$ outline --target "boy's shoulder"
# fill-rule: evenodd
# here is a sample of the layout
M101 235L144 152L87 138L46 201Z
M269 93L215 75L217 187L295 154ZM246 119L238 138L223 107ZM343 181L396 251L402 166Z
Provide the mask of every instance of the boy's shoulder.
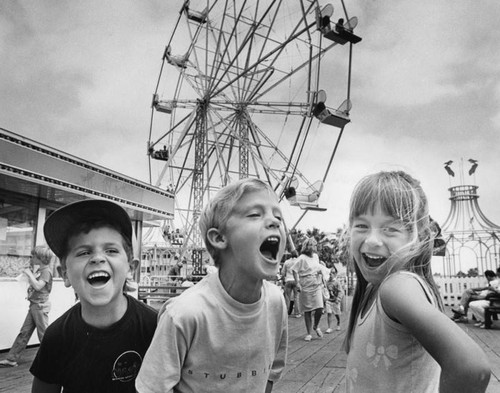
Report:
M72 333L77 330L79 326L83 326L83 321L81 318L81 305L79 302L75 304L50 324L49 324L44 335L44 342L51 344L63 344L67 331Z
M157 321L158 311L145 303L138 300L130 295L126 295L128 300L128 308L127 313L131 313L136 314L141 318L145 318L146 321Z
M263 290L262 292L265 296L269 297L276 298L276 296L281 297L279 298L283 297L281 290L277 285L272 282L265 280L263 282Z

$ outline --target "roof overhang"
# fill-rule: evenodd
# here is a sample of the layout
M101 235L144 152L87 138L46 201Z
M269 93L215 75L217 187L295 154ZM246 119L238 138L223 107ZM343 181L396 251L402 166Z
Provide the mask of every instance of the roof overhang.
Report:
M54 203L64 204L88 198L112 200L121 205L128 211L132 219L153 221L174 218L174 195L169 192L73 156L0 128L0 188L11 191L38 197Z

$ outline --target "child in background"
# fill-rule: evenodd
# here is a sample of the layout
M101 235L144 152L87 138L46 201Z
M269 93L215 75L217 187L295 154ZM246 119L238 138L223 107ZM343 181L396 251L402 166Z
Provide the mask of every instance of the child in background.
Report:
M195 392L271 392L273 383L278 380L285 366L287 343L287 311L283 295L277 286L267 281L275 279L284 250L286 239L282 215L276 195L267 184L257 179L248 178L231 184L221 189L205 207L200 218L200 227L207 249L218 268L218 273L210 274L193 287L166 303L160 312L158 327L136 382L137 391L141 393L162 392L190 393Z
M348 354L346 376L347 392L485 392L490 376L490 369L484 352L465 332L443 313L443 307L440 295L432 277L431 262L433 243L429 221L428 202L419 182L404 172L381 172L362 179L356 187L352 196L349 216L350 252L357 277L357 281L345 344Z
M6 358L0 362L0 367L16 367L22 353L26 347L36 327L39 340L41 343L49 322L48 316L51 306L49 297L52 287L53 277L50 265L52 259L54 255L48 247L38 246L31 251L30 266L22 272L27 278L29 283L27 299L30 303L28 313L19 333L14 342Z
M337 279L337 271L335 267L331 267L329 278L326 285L329 293L329 297L325 303L325 307L327 315L327 319L328 327L326 331L327 335L333 331L332 326L333 319L333 315L335 316L337 324L336 325L336 330L339 331L340 329L341 302L344 296L344 292L342 289L341 284Z
M124 293L128 289L137 260L133 260L132 243L132 225L127 212L114 202L101 200L86 200L64 206L50 215L44 225L44 232L47 243L60 259L65 282L73 287L80 301L49 326L30 370L34 376L32 393L69 391L74 392L135 392L135 379L156 327L157 314L155 310Z
M292 249L290 258L284 262L281 273L283 286L284 286L284 295L285 299L288 309L288 315L292 315L292 312L295 317L299 318L301 316L298 307L298 302L295 300L298 298L298 294L295 281L292 270L292 268L298 256L298 252Z

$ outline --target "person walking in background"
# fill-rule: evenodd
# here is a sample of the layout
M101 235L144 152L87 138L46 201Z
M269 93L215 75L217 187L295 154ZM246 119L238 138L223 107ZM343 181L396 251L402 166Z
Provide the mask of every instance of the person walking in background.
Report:
M293 273L299 294L299 298L300 310L303 314L307 333L304 339L306 341L311 341L312 337L311 333L313 329L319 337L324 337L319 325L324 308L322 289L323 282L321 270L317 254L317 241L313 238L308 238L301 244L301 254L297 259L292 268Z
M298 253L296 250L291 250L291 257L285 261L282 268L281 275L284 287L284 295L287 306L288 311L288 315L294 314L298 318L301 316L297 302L298 296L297 288L293 273L292 268L295 263Z
M49 322L48 316L51 306L49 299L49 295L52 289L53 274L50 265L54 255L47 246L37 246L32 250L30 260L30 266L22 272L27 278L29 283L27 299L29 302L29 310L21 329L13 344L6 358L0 362L0 367L16 367L22 353L25 349L36 327L39 342L41 342Z
M170 280L174 281L174 282L178 281L181 282L184 280L181 273L182 271L183 266L183 262L179 259L178 255L176 254L174 258L175 263L169 271L168 275L169 275Z
M336 319L336 330L339 331L340 329L341 302L344 296L344 292L342 289L341 283L337 280L337 271L335 267L331 267L329 278L326 285L329 293L329 297L325 303L325 307L327 315L327 319L328 327L325 332L329 334L333 331L333 315Z
M479 346L456 324L444 314L442 301L437 286L432 278L431 261L434 240L431 233L427 199L418 181L403 171L378 172L364 178L356 185L351 199L349 216L350 254L357 277L357 281L345 343L347 353L346 382L347 392L458 392L479 393L485 391L491 376L487 357Z

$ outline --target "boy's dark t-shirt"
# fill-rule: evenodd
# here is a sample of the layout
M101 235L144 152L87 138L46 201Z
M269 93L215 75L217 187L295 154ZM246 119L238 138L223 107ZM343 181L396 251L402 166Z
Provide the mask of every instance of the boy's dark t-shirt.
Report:
M84 392L128 392L135 393L135 380L143 359L152 339L157 323L157 311L131 297L127 296L128 304L127 311L120 321L105 329L97 329L84 322L81 316L81 306L79 302L51 324L47 329L39 350L30 369L32 374L44 382L61 385L65 393Z

